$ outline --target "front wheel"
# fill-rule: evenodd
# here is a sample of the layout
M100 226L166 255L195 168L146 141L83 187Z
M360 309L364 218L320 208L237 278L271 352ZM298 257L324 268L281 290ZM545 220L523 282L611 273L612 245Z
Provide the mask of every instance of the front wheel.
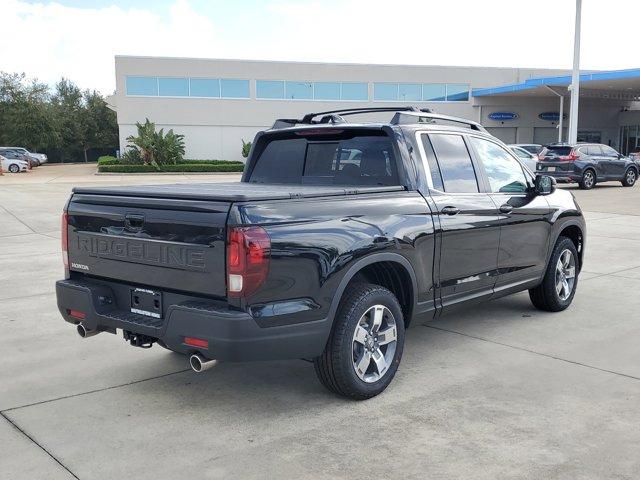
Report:
M19 173L20 169L20 167L16 164L11 164L9 167L9 171L12 173Z
M530 299L535 307L541 310L555 312L564 310L571 304L577 287L579 268L578 264L579 260L576 248L572 240L561 236L556 243L553 251L542 283L538 286L529 290Z
M586 190L592 189L595 185L596 181L596 177L594 171L589 169L584 172L580 181L579 182L579 188Z
M633 168L629 168L625 173L625 175L621 183L625 187L631 187L636 184L637 178L637 173L635 169Z
M402 311L397 299L389 290L378 285L368 284L356 284L341 301L328 342L322 355L314 359L315 371L322 384L330 390L339 395L359 400L368 399L384 391L393 379L401 360L404 342L404 321Z

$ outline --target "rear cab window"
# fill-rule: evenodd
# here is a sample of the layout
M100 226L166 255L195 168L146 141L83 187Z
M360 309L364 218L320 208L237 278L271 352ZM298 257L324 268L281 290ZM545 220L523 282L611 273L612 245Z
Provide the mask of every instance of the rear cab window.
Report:
M299 130L265 135L260 140L248 181L254 183L298 184L317 185L352 185L395 186L400 184L399 165L391 139L382 130L364 129L317 129Z

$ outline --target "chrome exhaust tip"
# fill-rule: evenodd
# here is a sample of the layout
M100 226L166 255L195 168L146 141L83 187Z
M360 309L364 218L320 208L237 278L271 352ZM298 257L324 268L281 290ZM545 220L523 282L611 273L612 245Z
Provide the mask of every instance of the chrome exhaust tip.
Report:
M212 368L218 364L218 360L214 359L207 359L198 353L190 355L189 362L191 367L194 372L199 373Z
M77 325L77 331L78 335L82 338L87 338L96 335L102 331L98 330L89 330L81 323Z

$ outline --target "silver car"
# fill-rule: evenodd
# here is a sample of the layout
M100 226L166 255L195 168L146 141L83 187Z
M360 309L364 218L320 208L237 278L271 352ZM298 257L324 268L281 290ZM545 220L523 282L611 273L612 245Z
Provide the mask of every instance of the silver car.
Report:
M36 159L37 159L40 164L46 163L48 159L46 154L40 153L30 152L26 149L22 147L1 147L7 149L15 150L23 154L24 155L32 157Z
M507 145L517 157L530 169L532 173L536 173L538 159L538 155L530 152L520 146L511 144L513 145Z

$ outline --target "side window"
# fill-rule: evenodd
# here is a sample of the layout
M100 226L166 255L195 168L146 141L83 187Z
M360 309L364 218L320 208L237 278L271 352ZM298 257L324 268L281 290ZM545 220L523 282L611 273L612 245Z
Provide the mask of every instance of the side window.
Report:
M441 174L445 192L452 193L479 193L476 174L470 156L463 138L459 135L439 134L430 135L430 137Z
M616 157L618 156L618 152L612 148L606 145L601 145L602 150L604 155L610 157Z
M599 146L595 145L590 145L592 146L582 147L582 151L586 149L586 153L589 155L594 156L601 156L602 152Z
M528 186L525 174L520 164L504 149L496 143L476 137L470 137L474 149L485 170L491 187L491 192L502 193L514 193L525 192Z

